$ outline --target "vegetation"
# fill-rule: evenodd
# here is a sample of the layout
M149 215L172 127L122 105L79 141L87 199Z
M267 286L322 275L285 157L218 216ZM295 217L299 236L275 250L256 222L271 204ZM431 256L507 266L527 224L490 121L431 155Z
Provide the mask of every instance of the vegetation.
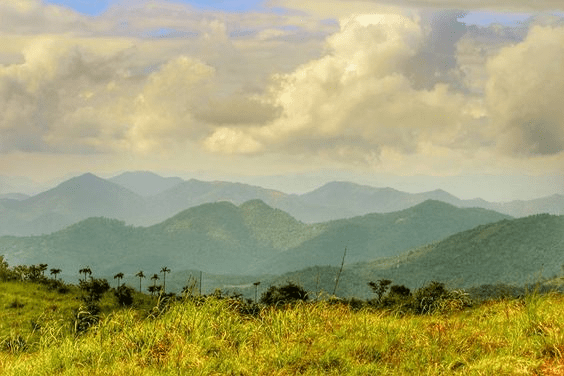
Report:
M119 220L104 218L89 218L52 234L26 237L0 236L0 254L6 255L7 259L29 264L41 260L47 260L67 273L81 268L85 265L95 266L97 274L110 278L119 271L129 274L137 272L126 268L135 265L144 271L156 265L174 265L175 271L192 268L220 274L278 274L316 265L340 265L344 246L348 246L347 263L372 260L378 257L391 256L482 224L510 218L498 213L479 209L462 209L435 201L430 201L400 212L384 214L374 214L342 220L313 224L303 224L282 211L275 209L258 200L253 200L238 207L228 202L206 204L183 211L161 223L148 227L132 227ZM173 289L167 274L167 291ZM69 275L60 274L62 278L70 282Z
M152 300L153 309L140 305L119 309L106 293L102 296L97 320L77 336L69 322L73 320L73 307L80 292L76 288L66 294L49 291L42 283L9 281L0 283L0 303L3 307L0 343L0 372L4 375L80 375L231 374L284 375L288 374L383 375L425 374L434 375L498 374L515 375L521 374L558 375L564 370L563 296L555 293L540 295L533 292L519 299L504 299L489 301L471 307L454 304L437 305L437 310L405 311L369 304L357 309L348 301L328 300L313 302L298 301L281 306L263 306L253 311L245 310L246 302L234 297L225 297L220 293L206 297L191 296ZM423 297L440 297L449 303L448 292L439 284L429 284L427 288L410 295L424 301ZM392 285L382 297L381 305L391 296L405 291ZM138 294L133 300L144 298Z

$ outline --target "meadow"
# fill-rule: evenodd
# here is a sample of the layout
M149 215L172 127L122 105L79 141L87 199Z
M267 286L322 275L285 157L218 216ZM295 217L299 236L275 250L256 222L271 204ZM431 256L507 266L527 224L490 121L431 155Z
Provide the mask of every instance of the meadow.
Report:
M168 303L158 298L136 293L133 306L118 309L114 296L108 291L100 300L100 320L85 331L78 333L73 329L73 318L80 316L81 292L76 286L61 294L35 282L0 282L1 325L0 330L0 375L292 375L296 374L317 375L557 375L564 374L564 296L557 293L539 294L532 291L523 297L490 300L468 306L445 304L431 314L416 314L395 309L377 309L365 304L360 309L341 301L299 302L278 307L263 305L251 312L244 311L244 301L219 296L172 298Z

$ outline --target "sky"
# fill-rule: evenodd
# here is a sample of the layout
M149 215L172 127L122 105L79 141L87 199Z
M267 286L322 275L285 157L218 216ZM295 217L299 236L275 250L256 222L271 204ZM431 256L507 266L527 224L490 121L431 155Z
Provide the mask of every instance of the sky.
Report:
M375 186L389 186L411 192L442 188L462 198L480 197L494 201L532 198L564 192L564 4L561 0L515 1L487 0L318 0L212 1L128 0L3 0L0 4L0 193L24 187L22 180L48 184L88 171L107 178L124 171L149 170L167 176L248 182L289 192L304 192L330 180L348 180Z

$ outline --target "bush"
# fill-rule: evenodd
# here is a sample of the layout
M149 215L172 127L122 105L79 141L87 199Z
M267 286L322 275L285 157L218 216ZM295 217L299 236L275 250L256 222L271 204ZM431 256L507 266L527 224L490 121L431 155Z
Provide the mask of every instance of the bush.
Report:
M114 290L114 294L118 301L118 305L121 306L125 306L130 307L133 303L133 297L134 289L130 287L125 285L121 285L119 288Z
M381 306L388 308L394 307L399 308L405 306L409 306L411 303L412 294L409 288L403 285L392 285L388 294L388 295L381 299Z
M299 301L308 301L308 292L298 285L292 282L288 282L287 284L279 287L275 286L270 286L268 290L262 294L260 302L266 305L272 306L276 306L281 305L292 303Z
M99 301L104 293L110 289L110 285L106 279L99 279L93 278L89 281L81 280L79 286L87 295L82 299L86 302L95 302Z
M83 306L80 307L73 312L72 328L71 329L76 336L85 332L91 327L99 322L99 315L101 311L99 306L92 302L90 302Z

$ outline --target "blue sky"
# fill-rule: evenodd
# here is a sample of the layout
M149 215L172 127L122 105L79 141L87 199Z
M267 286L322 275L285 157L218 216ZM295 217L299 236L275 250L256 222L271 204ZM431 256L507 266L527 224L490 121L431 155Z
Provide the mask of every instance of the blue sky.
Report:
M232 12L243 12L261 9L265 0L175 0L174 2L188 4L201 9L218 10ZM464 22L468 24L474 24L484 26L494 23L509 25L514 25L519 22L527 19L531 15L526 13L510 13L478 11L468 12L468 15L464 18ZM43 0L47 3L55 4L65 6L87 15L98 15L104 12L111 4L117 2L114 0L99 0L95 1L83 0Z
M246 1L238 0L192 0L188 1L184 0L178 0L174 2L189 4L195 7L205 9L211 9L242 12L259 8L262 1L260 0L250 0ZM108 8L111 4L117 2L110 0L98 0L94 1L82 0L44 0L45 2L65 6L73 9L81 13L89 15L98 15Z

